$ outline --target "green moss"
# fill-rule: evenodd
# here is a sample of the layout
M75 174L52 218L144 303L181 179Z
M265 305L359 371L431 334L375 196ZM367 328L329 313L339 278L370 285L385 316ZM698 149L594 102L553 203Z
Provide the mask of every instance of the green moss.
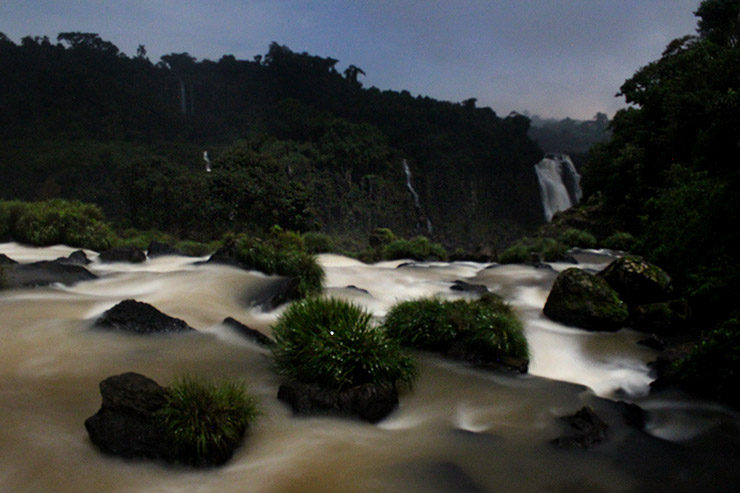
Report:
M402 302L394 305L388 314L383 325L389 336L399 340L402 344L422 349L445 352L452 350L457 346L463 352L482 362L494 362L507 358L528 358L528 346L521 323L508 305L495 295L486 295L477 300L467 300L445 301L437 299L424 299Z
M400 381L410 385L415 377L415 365L413 359L402 351L397 341L389 338L385 332L370 323L370 314L356 305L337 299L310 298L293 303L280 317L273 329L276 343L271 350L278 372L294 380L339 390L349 387L369 383L395 383Z
M166 403L157 413L166 431L166 438L175 446L177 458L184 462L197 465L219 464L228 460L234 448L240 444L246 430L258 413L255 399L246 393L243 382L233 381L210 382L197 377L182 377L166 389Z

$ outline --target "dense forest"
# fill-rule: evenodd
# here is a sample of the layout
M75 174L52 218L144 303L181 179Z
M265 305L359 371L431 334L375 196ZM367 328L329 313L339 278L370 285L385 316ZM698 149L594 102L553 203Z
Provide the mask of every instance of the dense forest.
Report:
M0 198L34 200L58 197L96 203L118 226L160 230L205 241L227 232L278 226L296 231L317 230L346 235L363 234L377 227L389 227L405 236L423 233L449 245L471 247L486 241L499 245L542 221L538 184L532 167L542 156L542 151L527 135L530 120L516 113L500 119L490 108L476 108L475 100L453 103L361 86L362 69L351 64L341 72L335 59L294 52L273 42L267 53L244 61L227 54L218 61L197 60L186 53L171 53L155 64L148 59L143 45L133 58L93 33L59 33L56 44L45 37L24 37L18 46L0 33L0 124L4 130L0 140ZM418 201L408 188L406 170ZM213 172L205 172L207 156Z

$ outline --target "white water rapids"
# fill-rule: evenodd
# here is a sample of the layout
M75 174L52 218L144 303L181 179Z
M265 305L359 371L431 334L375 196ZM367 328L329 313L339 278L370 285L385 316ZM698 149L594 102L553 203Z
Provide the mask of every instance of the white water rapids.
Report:
M248 307L250 292L275 278L226 266L193 264L193 258L172 256L156 258L139 265L94 262L89 268L101 278L68 287L58 286L0 291L0 407L3 419L0 429L0 491L267 491L272 492L383 491L640 491L645 485L662 484L663 476L645 480L641 467L655 469L655 462L622 459L624 446L635 443L667 461L663 443L644 433L619 434L599 452L575 453L555 449L547 443L562 432L557 417L601 401L593 396L635 400L652 412L648 428L654 436L690 440L721 419L738 419L723 407L646 397L650 379L646 362L656 357L654 352L635 343L642 336L627 330L611 333L589 333L546 320L540 312L557 271L570 265L554 264L550 270L524 266L493 266L468 262L415 264L397 269L401 260L370 265L337 255L323 255L319 258L327 273L326 294L351 300L369 309L379 320L396 301L434 295L452 299L466 295L449 290L454 280L483 284L509 301L522 318L532 354L530 375L510 375L480 370L427 353L419 353L420 377L414 388L401 394L399 408L377 426L338 417L296 417L275 397L280 380L271 370L268 353L219 323L228 315L268 334L281 309L269 313ZM222 468L198 470L102 455L90 442L82 422L100 408L99 381L127 371L137 371L165 385L184 373L244 379L259 400L262 413L231 461ZM146 337L91 329L92 320L126 297L144 301L200 330L198 334ZM58 258L74 250L67 247L34 248L0 243L0 252L22 262ZM585 268L597 268L610 258L595 254L581 257ZM673 469L685 463L671 457Z

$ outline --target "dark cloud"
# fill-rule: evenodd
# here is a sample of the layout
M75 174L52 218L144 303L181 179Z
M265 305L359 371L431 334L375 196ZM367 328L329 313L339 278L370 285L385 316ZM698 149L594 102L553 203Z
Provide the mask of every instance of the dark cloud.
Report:
M477 96L479 104L491 106L498 114L526 110L546 116L591 118L598 110L613 113L621 103L613 97L622 82L641 66L658 57L667 43L673 38L694 32L697 0L473 0L261 1L228 0L200 2L125 0L110 2L86 0L49 1L5 0L0 4L4 33L17 41L24 35L48 35L53 38L59 31L94 31L132 55L139 44L144 44L154 62L163 54L186 51L199 58L219 59L224 53L247 59L266 51L273 40L297 50L340 59L340 65L356 64L368 72L364 84L456 101Z

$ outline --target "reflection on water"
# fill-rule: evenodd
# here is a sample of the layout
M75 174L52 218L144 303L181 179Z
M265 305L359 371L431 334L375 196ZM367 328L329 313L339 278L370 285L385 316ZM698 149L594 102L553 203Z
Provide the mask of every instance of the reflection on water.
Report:
M279 380L271 371L267 352L220 323L228 315L268 334L280 310L268 312L248 307L248 298L275 278L226 266L193 264L194 259L174 256L157 258L140 265L92 263L90 267L101 278L73 286L2 291L0 295L0 407L4 415L0 431L0 490L5 491L473 491L627 491L643 487L639 463L612 459L625 454L615 445L598 453L574 454L554 449L546 443L562 431L556 417L574 412L585 403L600 404L594 395L636 399L652 413L648 428L657 436L672 439L689 439L712 427L718 414L729 420L737 417L720 406L697 408L680 400L660 401L643 398L650 380L646 363L654 354L634 343L640 336L631 332L589 333L544 319L540 312L557 271L523 266L488 266L469 262L401 265L400 261L367 265L339 255L321 255L320 260L327 272L327 293L362 304L380 320L394 302L426 296L465 297L449 288L458 279L485 285L506 298L522 318L533 355L529 375L504 375L478 370L420 352L420 379L413 389L402 394L400 408L378 425L330 417L295 417L275 397ZM263 414L232 461L223 468L201 471L103 456L89 442L82 422L100 407L98 384L105 377L127 371L140 372L165 385L183 373L243 378L260 401ZM91 329L92 319L126 297L145 301L199 329L199 333L150 338ZM37 249L2 243L0 252L23 262L68 255L73 249L61 246ZM635 432L618 442L642 444L649 436Z

